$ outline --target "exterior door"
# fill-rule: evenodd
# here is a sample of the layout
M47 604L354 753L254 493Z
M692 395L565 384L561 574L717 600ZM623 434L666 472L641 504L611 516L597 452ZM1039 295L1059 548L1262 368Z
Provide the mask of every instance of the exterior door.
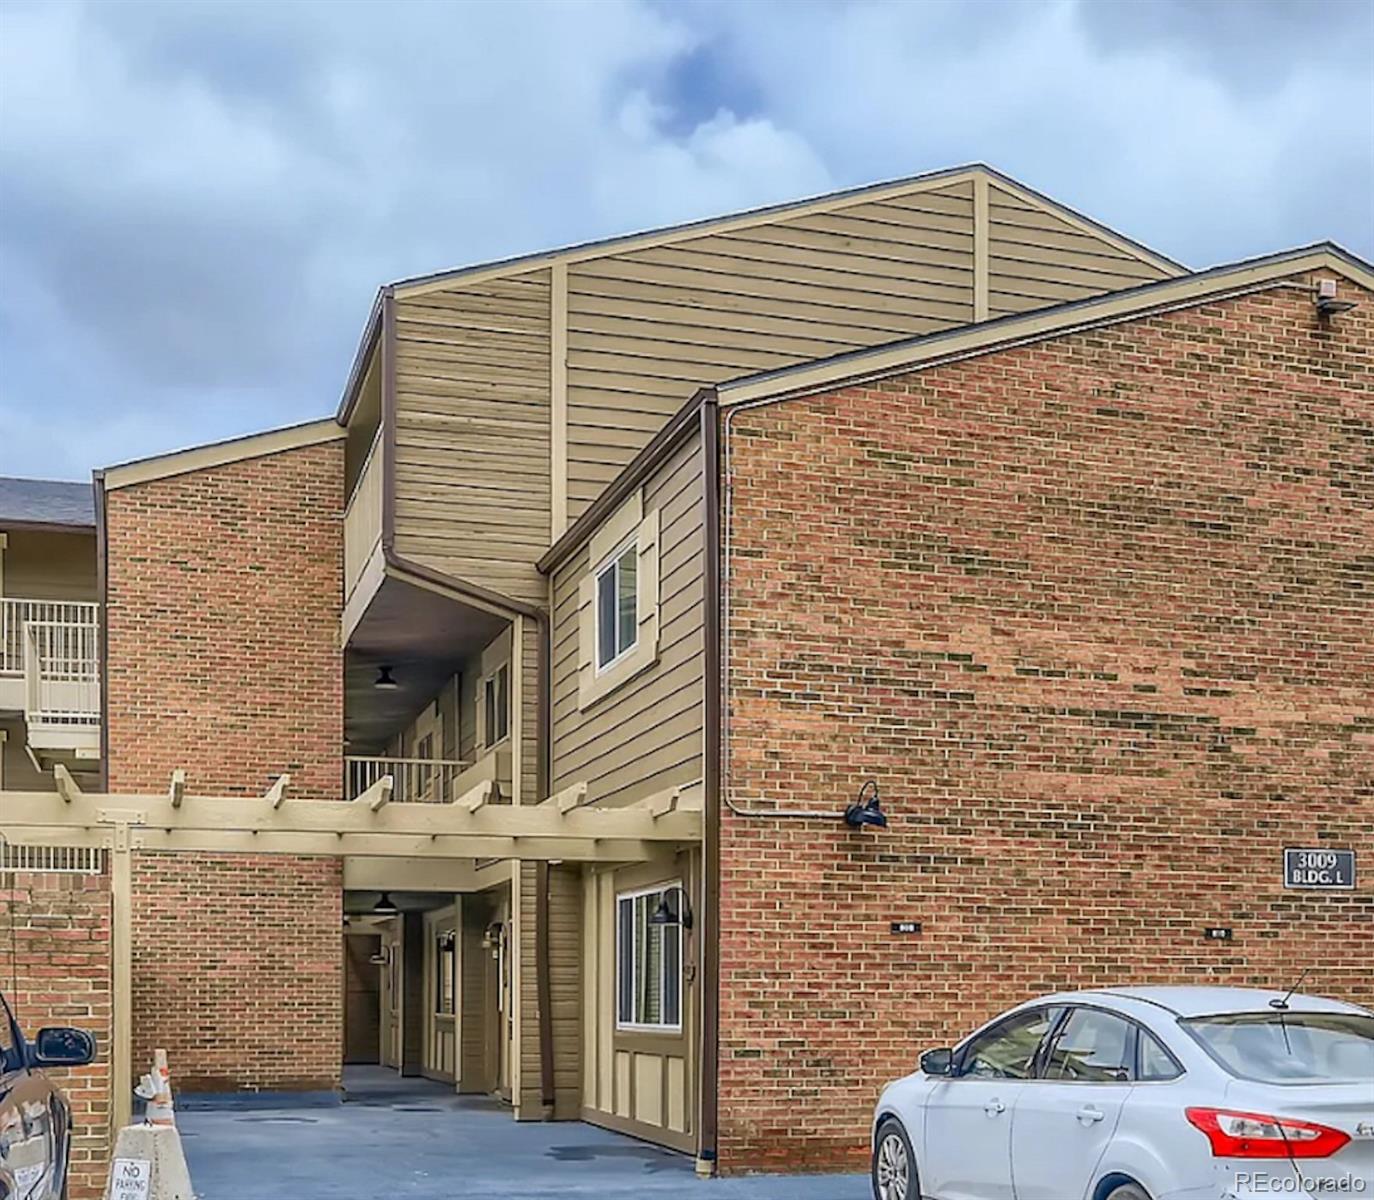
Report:
M1013 1200L1012 1163L1012 1113L1033 1075L1041 1043L1055 1023L1059 1009L1023 1010L977 1035L961 1051L955 1068L958 1073L932 1088L926 1108L925 1155L920 1166L923 1192L934 1200Z
M344 1036L344 1064L376 1064L380 1062L381 984L381 970L377 961L381 948L381 938L376 935L347 935L343 938L345 961Z
M402 1065L403 950L399 918L392 918L382 935L382 950L385 961L381 966L381 1064L399 1070Z
M1081 1200L1088 1195L1098 1164L1113 1136L1132 1085L1136 1025L1115 1014L1085 1007L1072 1009L1055 1034L1042 1062L1041 1079L1025 1086L1012 1115L1012 1162L1016 1200Z

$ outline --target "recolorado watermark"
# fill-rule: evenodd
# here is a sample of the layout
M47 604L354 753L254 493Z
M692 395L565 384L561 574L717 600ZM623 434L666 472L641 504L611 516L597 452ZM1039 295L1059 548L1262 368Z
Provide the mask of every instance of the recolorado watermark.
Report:
M1369 1179L1347 1172L1330 1175L1294 1175L1290 1173L1276 1174L1266 1171L1236 1172L1235 1186L1247 1188L1250 1194L1334 1196L1367 1194L1372 1191Z

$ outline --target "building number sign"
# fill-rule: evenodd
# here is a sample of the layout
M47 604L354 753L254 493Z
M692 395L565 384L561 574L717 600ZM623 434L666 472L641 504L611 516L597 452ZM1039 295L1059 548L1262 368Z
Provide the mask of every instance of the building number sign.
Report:
M1284 885L1289 888L1322 889L1354 889L1356 881L1356 863L1354 850L1305 849L1287 848L1284 852Z

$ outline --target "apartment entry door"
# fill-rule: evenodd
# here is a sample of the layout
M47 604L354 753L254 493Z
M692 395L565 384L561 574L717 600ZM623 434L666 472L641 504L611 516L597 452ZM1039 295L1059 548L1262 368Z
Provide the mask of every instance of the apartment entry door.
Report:
M344 968L344 1034L343 1061L345 1065L380 1063L381 1045L381 969L378 961L381 948L381 937L375 934L346 934L343 938Z
M401 1070L403 1058L402 1036L403 1030L403 944L400 918L394 918L388 922L381 936L381 1005L381 1022L380 1041L381 1065Z

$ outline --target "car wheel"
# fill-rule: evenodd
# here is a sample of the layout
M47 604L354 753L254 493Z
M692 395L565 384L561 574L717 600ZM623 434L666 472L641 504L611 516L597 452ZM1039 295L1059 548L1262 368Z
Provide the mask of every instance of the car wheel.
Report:
M915 1158L905 1129L896 1118L889 1118L878 1127L872 1158L871 1180L875 1200L919 1200Z
M1107 1196L1106 1200L1150 1200L1149 1196L1139 1185L1132 1183L1127 1183L1113 1189Z

